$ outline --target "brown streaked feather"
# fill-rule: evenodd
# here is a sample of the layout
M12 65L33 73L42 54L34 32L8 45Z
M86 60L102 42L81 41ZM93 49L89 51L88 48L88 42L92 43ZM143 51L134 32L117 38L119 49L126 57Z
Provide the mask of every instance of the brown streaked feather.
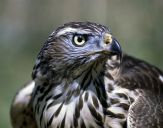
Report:
M116 83L120 86L131 90L138 90L139 96L133 103L130 107L129 111L128 120L128 127L131 128L147 128L145 127L154 128L159 128L163 126L163 82L161 78L159 78L163 76L163 72L159 69L156 67L151 65L144 61L125 55L121 66L121 71L119 75L116 79Z

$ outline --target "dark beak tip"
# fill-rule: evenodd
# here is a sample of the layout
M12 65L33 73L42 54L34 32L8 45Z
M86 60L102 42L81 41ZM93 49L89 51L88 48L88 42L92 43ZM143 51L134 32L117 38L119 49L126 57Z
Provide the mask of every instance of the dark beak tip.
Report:
M110 51L116 54L122 54L122 52L121 47L119 43L115 38L111 44L110 49Z

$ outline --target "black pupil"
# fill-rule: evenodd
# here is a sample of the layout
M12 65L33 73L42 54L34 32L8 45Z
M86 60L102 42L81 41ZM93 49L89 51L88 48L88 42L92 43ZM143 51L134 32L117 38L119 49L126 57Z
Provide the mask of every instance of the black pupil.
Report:
M83 40L83 37L82 36L78 36L78 37L77 41L80 42L84 41Z

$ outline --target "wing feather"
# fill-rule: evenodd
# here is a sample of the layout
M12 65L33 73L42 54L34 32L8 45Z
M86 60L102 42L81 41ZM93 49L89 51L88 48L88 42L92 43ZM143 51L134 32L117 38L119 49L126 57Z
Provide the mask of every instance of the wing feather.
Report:
M11 121L13 128L37 128L36 122L34 116L33 116L31 100L32 93L35 85L34 81L31 81L18 91L18 92L14 98L11 106L10 114L11 118Z

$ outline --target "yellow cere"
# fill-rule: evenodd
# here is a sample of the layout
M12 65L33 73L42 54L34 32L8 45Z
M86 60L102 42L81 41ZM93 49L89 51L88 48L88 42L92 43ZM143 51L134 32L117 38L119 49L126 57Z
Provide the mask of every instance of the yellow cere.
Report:
M112 42L112 35L107 33L104 35L104 40L105 44L108 44Z

